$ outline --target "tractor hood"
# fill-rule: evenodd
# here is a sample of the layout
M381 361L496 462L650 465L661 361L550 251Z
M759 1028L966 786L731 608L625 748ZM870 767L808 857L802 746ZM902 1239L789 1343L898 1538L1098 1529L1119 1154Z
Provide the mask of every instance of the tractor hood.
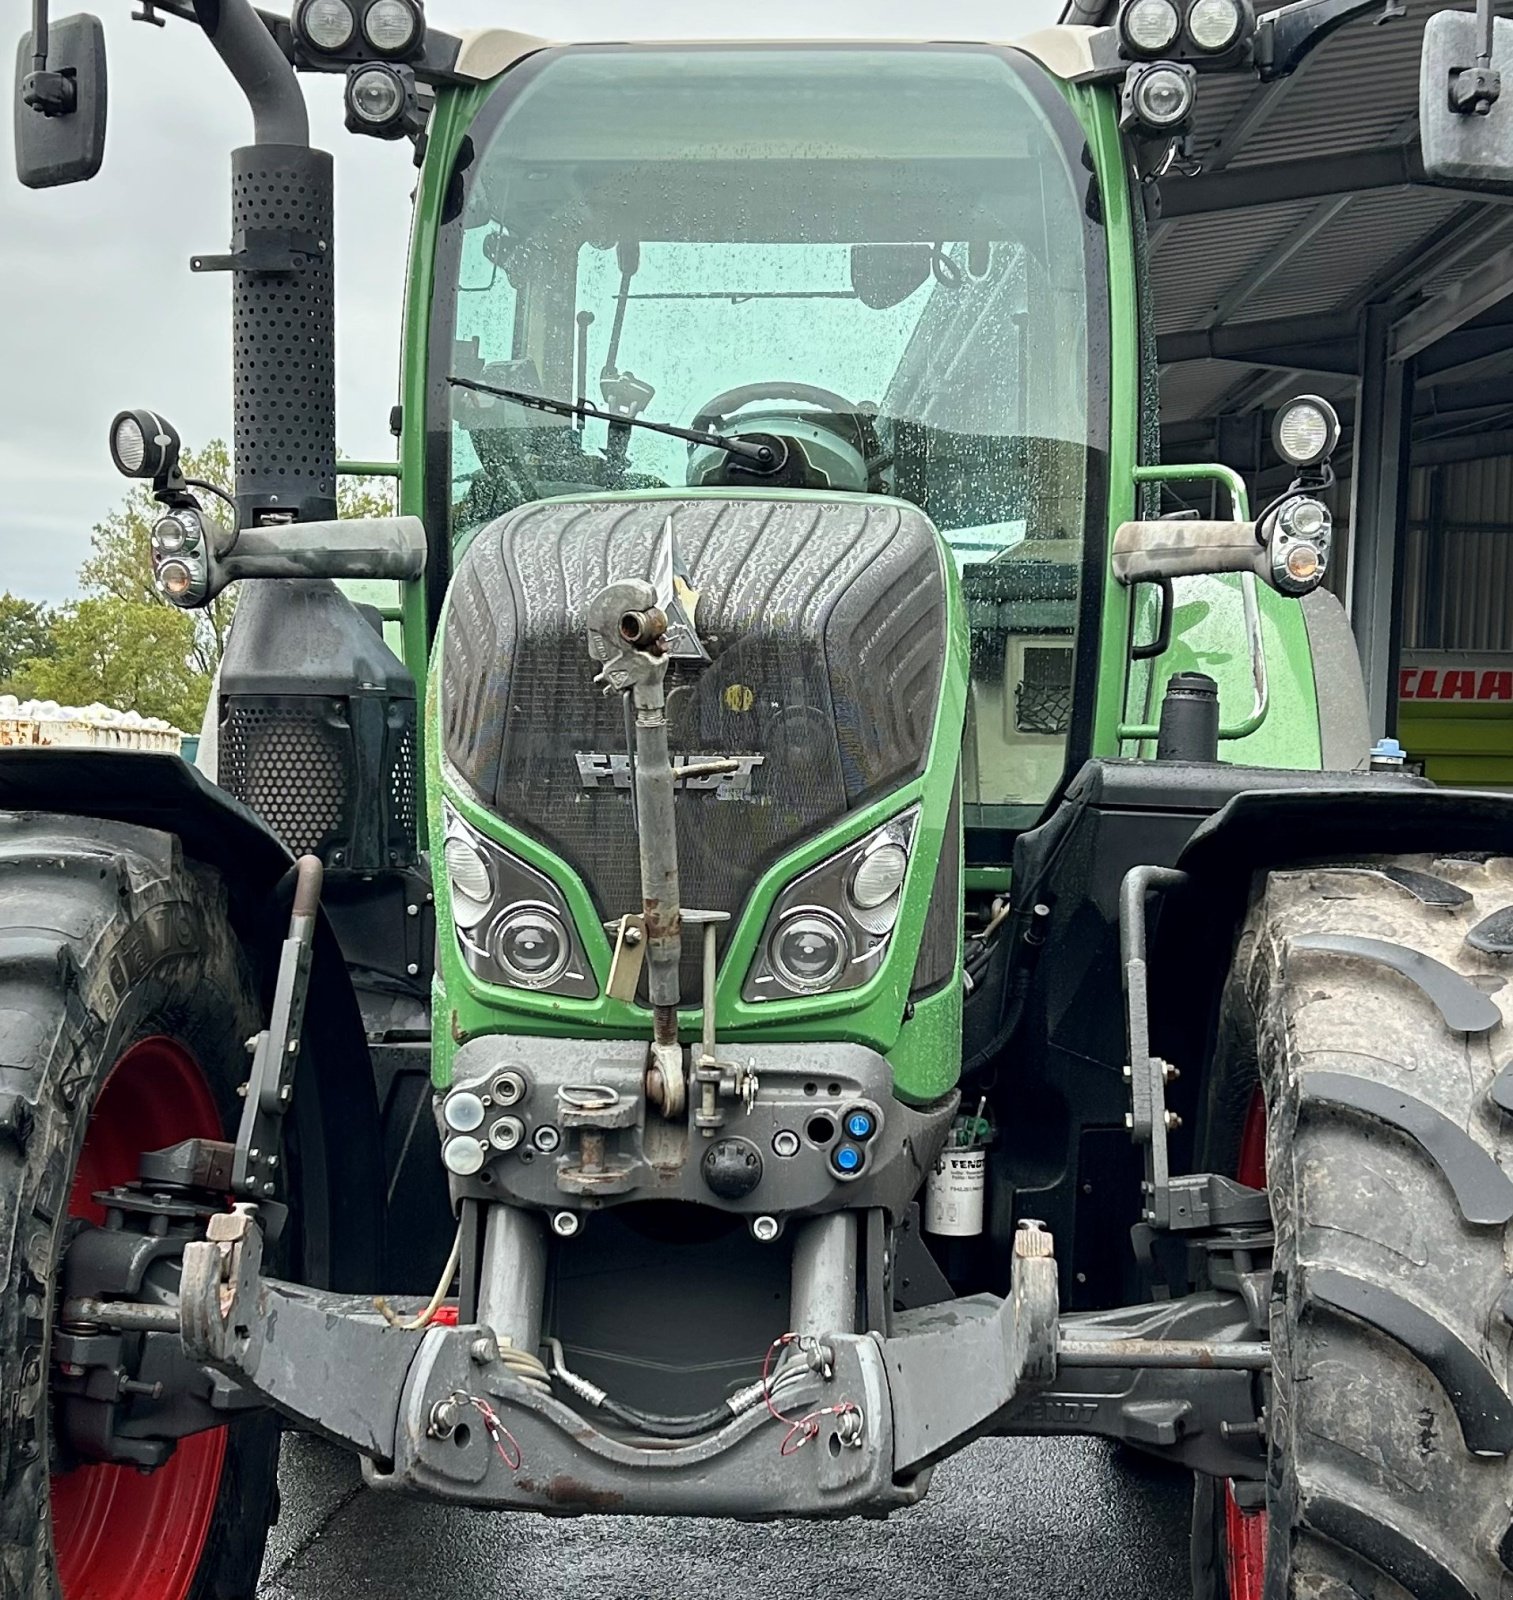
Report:
M641 897L624 706L596 686L584 628L587 604L606 583L639 577L655 584L665 609L677 599L692 616L698 642L671 662L666 680L673 762L738 757L738 772L690 780L677 808L682 903L736 915L761 872L796 844L922 773L938 708L947 639L945 553L929 519L902 501L830 496L801 497L660 496L543 502L524 506L480 531L458 566L445 615L439 686L445 780L557 854L581 876L605 919L638 909Z

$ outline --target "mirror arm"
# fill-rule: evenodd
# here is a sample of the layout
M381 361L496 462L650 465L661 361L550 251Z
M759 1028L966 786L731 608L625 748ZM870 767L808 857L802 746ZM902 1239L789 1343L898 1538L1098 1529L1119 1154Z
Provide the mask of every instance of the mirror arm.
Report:
M49 0L32 0L32 60L30 73L24 77L21 88L23 103L30 109L48 117L71 115L77 108L77 87L68 75L47 71L49 48Z

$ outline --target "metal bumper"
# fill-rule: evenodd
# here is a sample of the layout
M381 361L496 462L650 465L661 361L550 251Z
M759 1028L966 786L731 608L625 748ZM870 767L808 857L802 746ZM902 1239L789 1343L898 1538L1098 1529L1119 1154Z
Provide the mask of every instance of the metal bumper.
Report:
M759 1399L720 1430L674 1445L611 1436L501 1361L495 1336L484 1327L403 1329L352 1300L261 1277L261 1233L249 1209L218 1219L211 1239L186 1247L179 1327L189 1355L228 1376L284 1413L359 1452L368 1483L486 1507L572 1513L735 1515L760 1518L882 1514L923 1496L930 1466L984 1431L1015 1397L1049 1381L1055 1371L1058 1319L1056 1267L1048 1234L1027 1226L1017 1238L1009 1297L971 1297L900 1315L890 1335L822 1334L809 1341L805 1376L784 1381L773 1409Z

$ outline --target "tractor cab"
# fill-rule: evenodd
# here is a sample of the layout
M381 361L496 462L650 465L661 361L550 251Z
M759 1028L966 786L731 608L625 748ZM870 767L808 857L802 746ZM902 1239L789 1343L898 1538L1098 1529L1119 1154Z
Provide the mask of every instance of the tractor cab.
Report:
M1107 249L1081 129L1046 68L1025 53L983 46L593 46L542 51L499 80L475 118L437 248L429 355L434 430L444 427L449 470L433 478L427 512L460 554L482 527L530 500L597 494L757 492L906 501L927 515L949 546L971 623L971 694L963 787L966 821L1033 818L1059 779L1074 706L1074 655L1084 609L1083 552L1107 452L1110 394L1096 367L1107 342ZM640 420L778 445L783 465L766 471L720 448L633 425ZM553 416L451 379L594 403L607 417Z

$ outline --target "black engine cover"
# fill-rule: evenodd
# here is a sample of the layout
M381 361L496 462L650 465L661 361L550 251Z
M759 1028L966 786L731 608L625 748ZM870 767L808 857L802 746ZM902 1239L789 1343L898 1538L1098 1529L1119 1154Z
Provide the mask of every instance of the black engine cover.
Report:
M458 565L445 618L440 711L446 760L485 806L552 849L582 875L606 919L640 907L640 886L622 703L595 687L584 627L587 603L611 580L650 578L669 517L698 602L695 621L712 663L673 662L667 680L673 761L728 756L760 757L735 778L696 780L677 810L683 904L737 914L759 873L796 843L916 775L925 761L937 708L947 640L945 571L940 543L924 515L899 502L847 498L747 499L717 496L540 503L519 508L480 532ZM691 947L687 993L696 993L697 948Z

